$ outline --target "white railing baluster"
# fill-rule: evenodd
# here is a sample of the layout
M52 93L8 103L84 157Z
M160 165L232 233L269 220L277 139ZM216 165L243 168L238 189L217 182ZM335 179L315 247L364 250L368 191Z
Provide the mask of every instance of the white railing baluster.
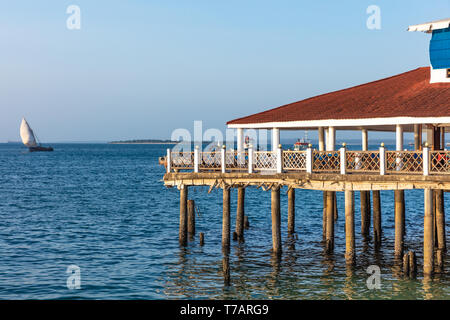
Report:
M278 145L276 156L277 158L277 173L282 173L283 168L282 167L282 157L283 159L282 152L282 144Z
M248 173L253 173L253 150L252 146L249 146L248 151Z
M166 158L167 164L167 173L170 173L171 171L171 149L168 148L167 151L167 160Z
M384 143L381 143L381 145L379 149L380 168L380 175L385 175L386 173L386 156L385 147Z
M307 149L306 150L306 172L311 174L312 172L313 164L313 160L312 155L313 155L312 151L311 144L309 144Z
M221 171L222 173L226 173L226 147L227 146L223 145L221 151Z
M346 173L347 162L346 155L346 145L344 142L343 145L340 149L340 173L343 175L347 174Z
M197 146L195 146L194 153L194 172L197 173L199 172L199 147Z
M428 176L429 175L430 163L429 158L430 160L430 153L428 145L426 142L423 148L423 169L423 174L424 176Z

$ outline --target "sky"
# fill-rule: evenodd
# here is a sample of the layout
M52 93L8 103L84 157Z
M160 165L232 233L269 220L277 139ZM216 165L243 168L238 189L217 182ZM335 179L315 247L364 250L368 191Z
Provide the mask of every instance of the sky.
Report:
M428 49L430 35L407 31L407 26L450 17L450 0L396 0L290 1L240 0L217 1L211 0L128 0L74 0L68 1L0 0L0 141L19 141L19 127L22 116L26 118L41 141L57 142L72 141L103 141L148 138L169 139L174 129L185 128L192 131L194 119L203 121L203 127L225 130L227 121L320 94L383 78L429 64ZM370 15L366 11L369 5L378 5L381 13L381 29L368 29L366 23ZM80 7L80 29L67 29L67 20L72 16L66 12L70 4Z

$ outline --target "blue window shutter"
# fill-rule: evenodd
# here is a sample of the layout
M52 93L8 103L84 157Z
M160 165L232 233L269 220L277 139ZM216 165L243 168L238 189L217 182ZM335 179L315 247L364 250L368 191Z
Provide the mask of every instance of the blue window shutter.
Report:
M450 68L450 27L445 29L433 30L432 37L430 42L430 46L429 50L430 54L430 61L433 69L439 69Z

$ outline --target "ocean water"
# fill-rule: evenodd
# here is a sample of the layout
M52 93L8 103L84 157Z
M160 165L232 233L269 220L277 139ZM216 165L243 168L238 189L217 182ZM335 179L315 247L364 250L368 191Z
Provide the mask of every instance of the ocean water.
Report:
M197 236L184 248L180 248L178 242L179 194L177 189L166 189L161 181L165 170L158 163L158 157L165 154L167 145L54 144L53 153L28 153L20 144L0 144L0 299L276 299L450 299L450 277L447 271L429 280L422 277L423 190L406 191L406 227L405 250L414 250L418 257L419 275L415 280L404 279L393 260L394 224L393 191L381 192L383 236L382 248L376 252L371 241L365 243L360 235L359 194L355 193L355 219L357 264L353 270L345 265L344 208L343 193L337 193L339 215L335 229L335 255L325 256L322 242L322 191L296 190L296 237L287 238L287 202L286 189L281 190L283 254L280 259L273 257L271 251L270 193L254 188L246 188L246 212L250 221L250 229L245 230L245 243L232 242L229 256L230 284L225 284L222 270L223 256L221 248L222 195L219 189L209 193L206 187L189 188L189 198L195 200L199 210L197 218ZM367 267L377 265L381 272L381 289L369 289ZM69 289L67 267L74 264L80 268L80 289ZM232 231L234 227L237 192L232 190ZM205 232L205 245L201 247L198 240L198 232ZM446 193L444 202L449 209L450 199ZM444 264L449 269L449 257Z

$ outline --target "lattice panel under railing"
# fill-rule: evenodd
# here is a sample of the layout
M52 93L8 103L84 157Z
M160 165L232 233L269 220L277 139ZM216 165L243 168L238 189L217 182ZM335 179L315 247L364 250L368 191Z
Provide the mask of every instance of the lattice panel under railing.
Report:
M449 174L450 172L450 152L448 151L430 151L430 173L436 173Z
M313 151L313 166L312 171L317 171L340 172L340 151Z
M346 158L347 164L346 169L350 172L380 172L380 156L379 151L346 151Z
M248 152L228 151L225 153L226 163L226 169L229 170L248 170Z
M276 165L277 161L276 152L264 151L255 151L254 154L254 169L257 170L276 170Z
M306 151L283 151L283 169L287 171L293 171L297 170L299 171L306 170Z
M206 171L216 171L221 170L221 152L219 151L214 151L212 152L203 152L199 154L199 170Z
M423 171L423 159L422 152L418 151L386 151L386 171L391 173L396 172L410 174L421 174Z
M174 169L193 169L194 167L194 152L172 152L171 155L171 167Z

